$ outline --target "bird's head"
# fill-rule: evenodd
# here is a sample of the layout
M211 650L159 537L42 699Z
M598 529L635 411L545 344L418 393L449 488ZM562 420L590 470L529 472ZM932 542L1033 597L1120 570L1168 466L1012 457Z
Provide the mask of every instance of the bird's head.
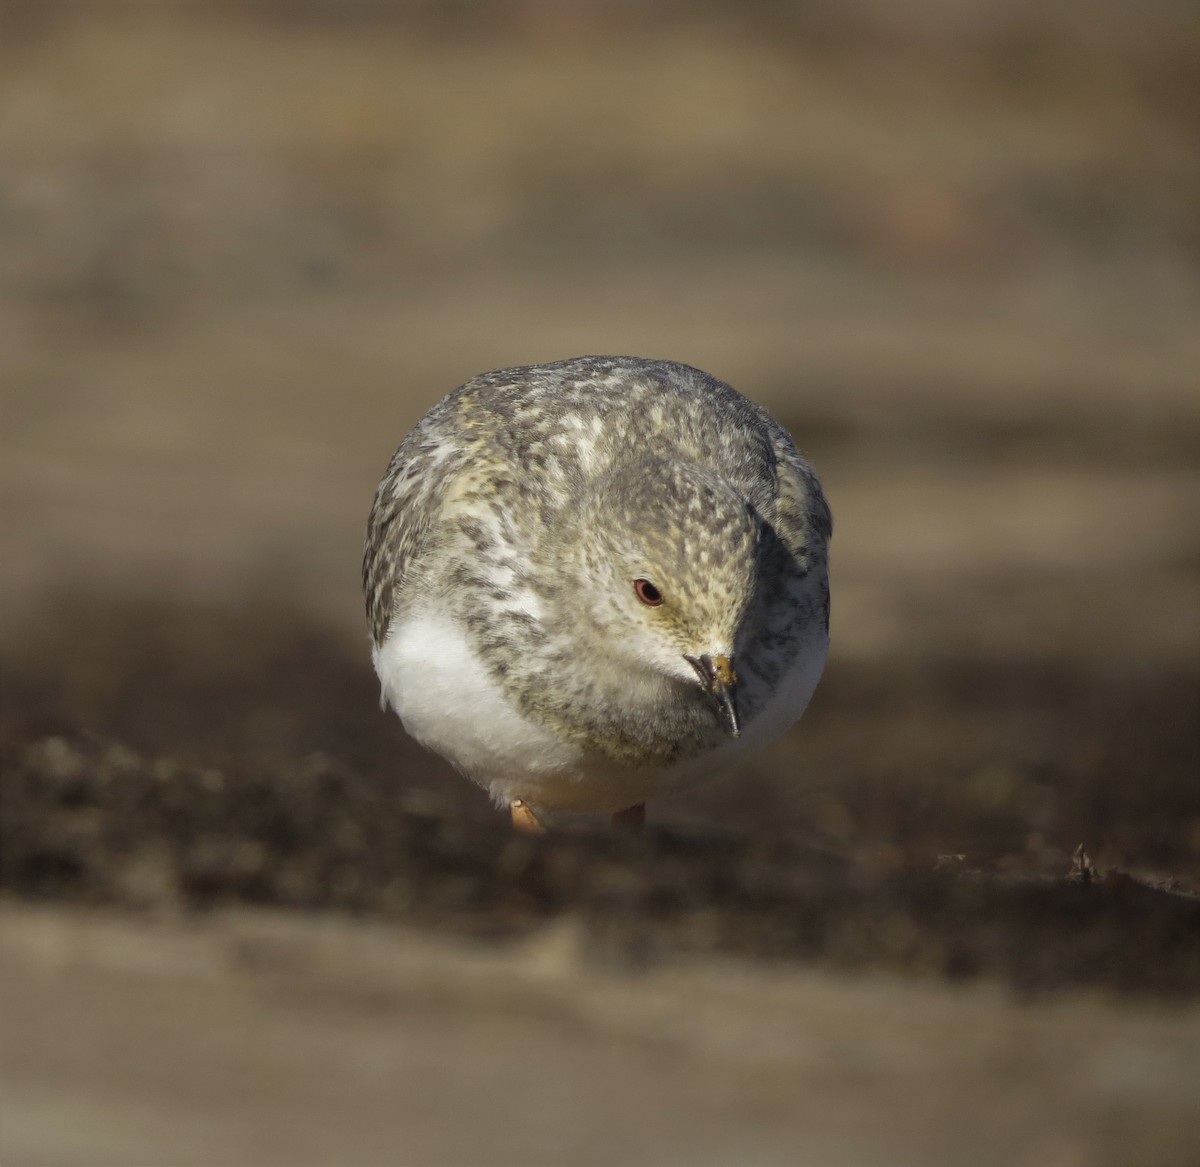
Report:
M576 541L581 576L587 580L585 611L576 611L604 646L606 662L618 675L610 680L634 689L643 684L661 685L663 674L688 687L698 686L709 696L723 729L735 737L739 731L735 649L757 586L759 523L752 509L731 485L704 467L661 458L648 458L622 467L599 482L578 517L584 539Z

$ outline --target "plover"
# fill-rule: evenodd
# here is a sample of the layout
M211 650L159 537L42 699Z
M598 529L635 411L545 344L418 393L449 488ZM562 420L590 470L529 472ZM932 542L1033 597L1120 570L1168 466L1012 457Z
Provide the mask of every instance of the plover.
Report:
M437 403L396 449L376 494L366 530L363 584L383 705L397 711L410 735L446 758L511 811L515 825L534 831L556 811L611 812L617 822L640 823L646 799L766 745L801 716L823 670L828 646L830 514L818 478L773 417L728 385L687 364L641 358L592 356L480 374Z

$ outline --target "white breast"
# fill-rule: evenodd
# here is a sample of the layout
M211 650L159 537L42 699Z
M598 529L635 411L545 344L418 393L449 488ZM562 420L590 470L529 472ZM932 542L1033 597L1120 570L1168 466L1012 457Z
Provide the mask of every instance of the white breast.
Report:
M470 777L489 786L570 768L579 759L579 748L562 742L518 712L496 683L468 639L462 625L447 613L414 614L394 628L384 645L373 650L373 658L385 701L399 714L409 734L450 761Z
M488 671L459 622L445 612L414 614L393 628L385 644L372 653L385 702L399 714L408 733L486 788L501 805L519 797L538 807L583 810L617 810L646 799L660 789L683 785L700 774L718 772L777 737L800 717L816 685L825 661L827 640L817 636L803 649L766 708L737 739L725 739L718 749L676 764L666 772L627 770L559 738L518 711Z

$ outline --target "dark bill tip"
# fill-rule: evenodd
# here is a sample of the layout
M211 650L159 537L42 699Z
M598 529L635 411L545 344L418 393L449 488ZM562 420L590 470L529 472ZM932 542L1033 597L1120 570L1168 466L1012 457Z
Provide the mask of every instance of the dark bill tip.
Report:
M707 654L696 657L685 654L685 658L697 674L703 688L713 702L723 729L733 738L740 736L741 726L736 704L736 690L737 678L730 658L723 655L712 656Z

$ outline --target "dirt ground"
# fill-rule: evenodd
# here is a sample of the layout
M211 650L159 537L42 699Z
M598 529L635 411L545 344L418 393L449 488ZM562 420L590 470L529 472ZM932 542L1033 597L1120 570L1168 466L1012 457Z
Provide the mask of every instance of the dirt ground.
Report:
M387 1163L1192 1165L1200 1160L1200 392L1200 20L1185 6L957 4L670 8L606 5L186 4L11 4L0 10L0 1155L5 1167ZM834 510L833 654L802 725L736 775L656 805L640 838L588 828L538 841L514 837L479 793L412 744L378 708L357 585L362 526L377 477L406 428L443 393L478 370L587 352L664 355L703 366L775 410L822 473Z

